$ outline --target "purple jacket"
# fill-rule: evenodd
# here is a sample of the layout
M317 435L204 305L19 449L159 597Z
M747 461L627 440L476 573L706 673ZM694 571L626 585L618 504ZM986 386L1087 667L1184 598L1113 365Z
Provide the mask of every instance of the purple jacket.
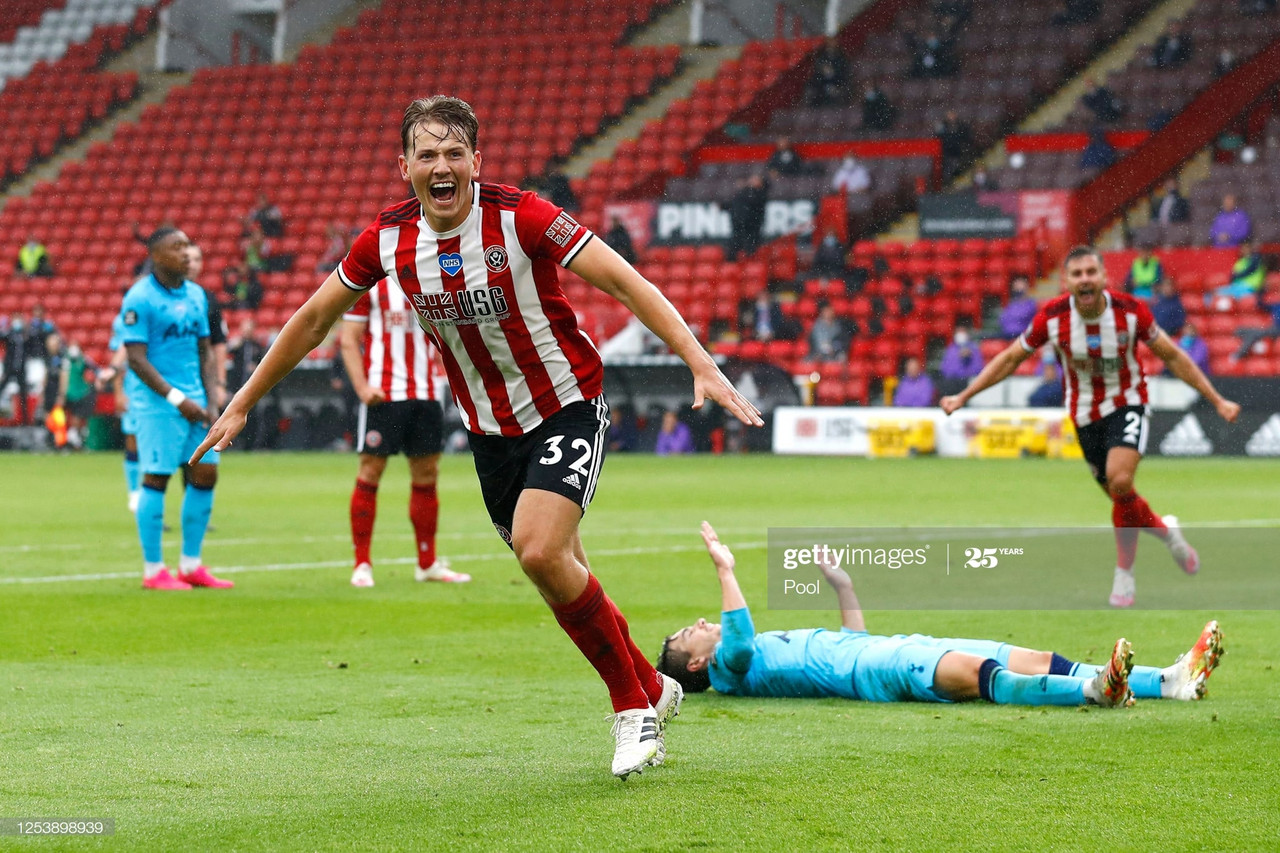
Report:
M945 350L940 363L939 372L946 379L967 379L977 375L985 364L977 346L971 343L968 347L968 355L963 354L960 346L953 342Z
M1183 348L1191 359L1205 374L1209 374L1209 351L1206 341L1198 335L1193 339L1188 341L1184 338L1177 342Z
M1230 212L1220 211L1214 219L1210 229L1210 241L1212 245L1222 247L1236 247L1251 235L1251 219L1245 211L1238 208Z
M670 433L659 432L654 452L658 455L664 455L692 453L694 449L690 428L684 422L678 422Z
M1007 338L1014 338L1021 334L1027 329L1037 310L1038 305L1034 297L1027 296L1011 301L1005 306L1000 315L999 323L1003 336Z
M928 407L934 404L934 389L932 381L927 374L923 373L914 378L903 376L899 381L892 405L904 407Z

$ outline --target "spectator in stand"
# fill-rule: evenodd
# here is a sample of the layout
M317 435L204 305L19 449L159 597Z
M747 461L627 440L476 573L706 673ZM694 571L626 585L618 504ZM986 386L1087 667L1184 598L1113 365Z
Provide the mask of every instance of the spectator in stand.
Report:
M969 380L981 372L984 362L978 347L974 344L968 327L959 327L954 333L953 342L945 348L939 367L939 372L941 377L940 386L944 394L956 393L967 385Z
M255 223L267 238L274 238L283 237L285 230L284 217L279 207L272 203L265 192L260 192L257 199L257 206L247 214L245 222L245 236L251 235Z
M903 407L928 407L934 404L935 392L932 380L924 371L920 359L916 357L909 357L906 363L904 374L899 380L894 394L893 405Z
M820 362L846 362L850 338L848 330L837 315L833 306L824 302L810 332L809 341L809 359Z
M254 272L262 272L268 270L273 248L262 227L254 220L250 223L248 235L242 241L243 263L245 267Z
M18 273L27 277L49 277L54 275L47 249L34 234L28 236L27 241L19 250L15 268Z
M661 426L654 453L661 456L694 453L694 448L692 435L688 425L679 420L675 411L667 410L663 413Z
M838 41L834 36L828 36L822 49L816 54L811 75L806 87L807 99L810 106L818 107L837 106L847 104L849 100L849 62Z
M1261 296L1267 272L1265 261L1252 240L1246 240L1240 244L1239 255L1231 270L1231 278L1228 284L1215 290L1214 297L1229 297L1233 299L1242 300L1251 297L1259 300L1259 306L1262 307Z
M1175 223L1185 222L1190 219L1190 206L1188 200L1180 193L1177 178L1168 178L1164 185L1164 193L1157 197L1153 196L1150 205L1150 216L1152 220L1164 225Z
M1036 299L1031 295L1030 281L1026 275L1016 275L1010 283L1010 296L1000 314L999 323L1001 334L1006 339L1015 338L1026 330L1038 307Z
M846 263L847 249L841 241L833 228L828 226L814 255L811 271L815 274L824 278L843 277L846 271Z
M256 368L265 352L265 348L256 340L256 327L252 316L244 316L236 334L228 340L227 358L228 362L226 374L227 390L232 394L238 391ZM242 432L244 450L252 450L258 444L261 427L261 414L256 410L251 410L245 428ZM336 370L346 377L346 371L341 365L341 359L334 359Z
M911 76L919 78L938 78L954 76L958 70L958 62L955 52L955 36L953 31L940 32L932 29L922 38L912 30L908 29L903 33L908 50L912 55Z
M975 192L993 192L998 191L999 187L997 182L993 176L988 172L983 164L978 164L972 176L972 184Z
M348 251L350 244L350 231L346 226L338 223L330 223L326 228L326 243L324 251L316 265L316 273L326 275L333 271Z
M1252 223L1248 214L1237 207L1235 194L1224 195L1220 210L1211 224L1210 233L1210 244L1216 247L1236 247L1250 239L1252 232Z
M1051 20L1055 26L1068 26L1092 21L1099 14L1101 7L1100 0L1064 0L1061 7Z
M948 110L943 120L936 125L935 130L941 146L943 173L944 181L953 178L974 155L976 147L971 128L968 123L960 118L956 110Z
M780 137L775 150L765 165L771 179L775 180L782 176L791 177L802 174L805 169L804 162L792 145L791 140L787 137Z
M1116 151L1107 138L1105 130L1099 126L1090 131L1088 142L1080 157L1079 166L1082 170L1104 170L1114 164L1117 158Z
M853 155L849 154L844 157L839 167L832 177L832 189L837 192L847 192L851 195L863 193L869 190L871 185L870 174L866 166Z
M1028 400L1028 406L1039 408L1061 408L1064 401L1064 389L1060 373L1055 359L1051 357L1046 361L1042 362L1042 382L1032 392Z
M1193 38L1182 23L1176 21L1171 23L1167 29L1156 41L1150 61L1150 66L1158 68L1170 68L1183 65L1190 59L1193 51Z
M1163 278L1154 287L1155 298L1151 306L1151 310L1158 326L1162 329L1171 337L1179 336L1186 323L1186 313L1184 307L1171 279Z
M1092 112L1097 121L1105 123L1113 123L1126 113L1126 107L1120 100L1108 87L1099 83L1091 77L1086 79L1086 91L1082 98L1083 105Z
M1161 260L1155 255L1152 246L1145 244L1139 247L1139 253L1134 259L1124 282L1124 290L1138 298L1150 301L1157 285L1166 278Z
M634 264L636 260L636 254L630 234L620 217L615 215L611 217L610 229L605 233L605 239L608 244L612 248L629 263Z
M1207 376L1210 374L1209 365L1209 352L1207 344L1204 339L1199 336L1195 327L1192 323L1188 322L1184 326L1178 344L1187 354L1195 365ZM1173 375L1166 366L1165 375Z
M743 312L742 325L751 331L754 339L765 342L786 337L787 324L779 306L767 289L761 289L754 301L750 303Z
M755 173L748 177L741 185L730 202L729 209L732 231L726 260L735 261L741 255L750 256L759 248L762 238L761 234L768 194L768 185L761 173Z
M263 289L255 270L242 265L230 264L222 272L222 289L225 296L225 307L240 310L256 310L260 304L263 296Z
M620 405L610 406L610 424L608 432L608 452L629 452L636 451L639 437L634 415L628 406Z
M864 130L879 131L891 130L896 120L897 109L875 80L869 80L864 87L862 106L862 125Z
M558 169L553 169L546 176L544 183L544 190L552 203L570 211L576 211L579 207L579 202L567 176Z

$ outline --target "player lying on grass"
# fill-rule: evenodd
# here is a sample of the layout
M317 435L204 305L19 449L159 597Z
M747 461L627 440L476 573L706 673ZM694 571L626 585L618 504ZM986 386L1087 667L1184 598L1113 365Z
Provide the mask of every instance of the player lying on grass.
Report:
M1055 653L1022 648L998 641L937 638L919 635L876 636L868 634L851 580L845 571L827 564L819 567L837 595L842 618L842 630L810 629L757 633L734 573L735 558L708 523L703 522L701 533L718 574L722 593L722 625L701 620L666 638L657 664L658 671L680 681L686 692L703 692L709 687L728 695L790 697L838 697L880 702L903 701L954 702L981 699L1001 704L1123 707L1138 698L1197 699L1204 697L1206 682L1223 653L1222 636L1216 621L1209 621L1192 649L1168 667L1133 666L1130 642L1118 639L1106 666L1072 662Z

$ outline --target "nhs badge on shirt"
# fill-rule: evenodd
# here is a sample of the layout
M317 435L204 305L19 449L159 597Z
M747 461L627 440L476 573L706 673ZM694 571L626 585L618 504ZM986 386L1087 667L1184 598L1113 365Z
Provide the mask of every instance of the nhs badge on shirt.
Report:
M1101 335L1088 335L1086 338L1086 345L1089 350L1096 350L1101 348Z
M463 263L462 256L458 253L446 253L438 256L438 262L441 269L444 273L450 276L456 276L462 269Z

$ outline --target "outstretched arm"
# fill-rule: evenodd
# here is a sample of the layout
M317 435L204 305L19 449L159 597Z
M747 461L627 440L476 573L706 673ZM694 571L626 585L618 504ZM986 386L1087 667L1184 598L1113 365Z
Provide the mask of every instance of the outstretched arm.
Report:
M735 558L729 548L720 541L715 531L708 522L703 521L701 527L701 535L716 569L722 592L722 613L746 608L747 604L734 574Z
M322 342L334 324L357 300L361 294L344 285L335 271L294 315L290 318L269 350L242 388L235 395L192 457L192 463L201 458L211 447L221 452L244 427L249 410L258 402L312 350Z
M705 398L713 399L746 425L763 426L759 410L736 390L696 339L679 313L662 293L602 240L597 237L588 242L569 264L569 269L582 277L598 289L617 299L689 366L694 376L694 409L701 409Z
M850 578L846 571L829 562L818 562L818 566L824 576L836 592L842 620L842 626L851 631L862 632L866 630L864 618Z
M1156 339L1149 344L1149 348L1164 361L1172 374L1193 388L1212 404L1222 418L1228 422L1234 422L1241 409L1240 405L1223 397L1200 369L1183 350L1174 343L1162 329Z
M994 357L969 384L966 388L957 394L941 398L940 407L949 415L963 406L976 394L999 383L1014 373L1018 366L1032 354L1022 347L1020 340L1016 340Z

